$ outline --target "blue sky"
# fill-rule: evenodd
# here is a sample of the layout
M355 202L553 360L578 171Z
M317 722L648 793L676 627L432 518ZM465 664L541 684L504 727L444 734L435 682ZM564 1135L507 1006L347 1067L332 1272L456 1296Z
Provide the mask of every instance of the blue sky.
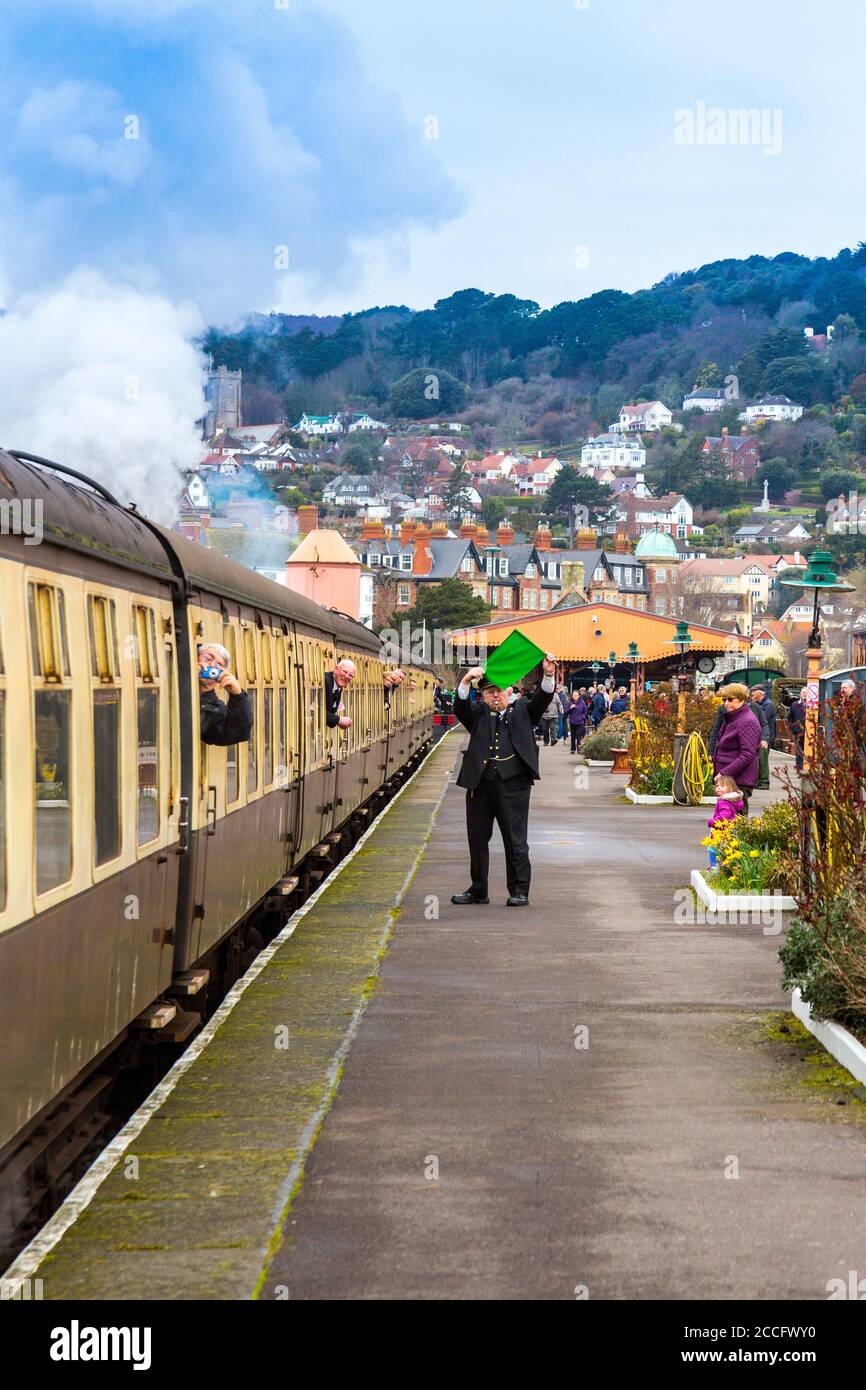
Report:
M582 9L571 0L317 0L152 0L138 7L119 0L33 0L0 18L0 281L11 295L44 288L82 263L139 286L196 302L209 319L224 321L248 307L330 312L395 301L422 307L467 284L553 303L611 286L630 290L714 258L794 250L818 256L866 238L862 176L866 7L858 0L726 0L724 6L704 0L592 0ZM681 145L674 141L675 112L721 106L781 111L781 151L768 157L759 145ZM138 120L137 139L125 138L130 115Z

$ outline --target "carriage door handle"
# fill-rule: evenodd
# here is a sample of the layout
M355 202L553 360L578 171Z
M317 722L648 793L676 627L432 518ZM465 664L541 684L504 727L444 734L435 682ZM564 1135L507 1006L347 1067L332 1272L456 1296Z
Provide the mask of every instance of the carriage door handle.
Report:
M189 848L189 796L181 796L179 800L178 839L177 851L178 855L187 853Z
M207 815L208 823L206 833L211 836L216 835L217 813L217 789L216 785L212 784L208 786L208 796Z

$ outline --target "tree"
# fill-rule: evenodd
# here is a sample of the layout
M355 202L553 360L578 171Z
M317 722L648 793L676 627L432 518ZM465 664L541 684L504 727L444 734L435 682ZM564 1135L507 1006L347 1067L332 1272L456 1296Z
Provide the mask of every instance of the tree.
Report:
M397 610L391 617L386 625L400 631L402 622L409 622L412 627L420 627L424 622L431 635L435 631L446 632L486 622L491 615L490 605L472 593L470 585L456 578L449 578L436 585L428 584L419 586L415 606L409 610Z
M760 389L763 394L782 394L797 402L813 403L820 386L821 372L820 366L814 361L797 356L776 358L770 361L765 368L761 377Z
M558 445L562 443L569 431L569 418L566 414L556 411L548 411L543 414L536 424L537 433L544 443L552 445Z
M443 492L443 503L447 514L462 514L469 510L471 506L470 492L473 486L471 476L463 463L455 467L446 482Z
M823 474L819 480L819 489L823 501L827 501L840 495L847 496L850 491L857 491L866 481L864 475L848 470L832 470Z
M546 508L551 514L565 517L569 527L569 541L573 543L574 510L576 505L583 505L593 510L610 504L614 498L609 486L599 483L595 478L580 474L574 465L566 464L558 472L546 495Z
M485 526L488 530L495 531L498 526L504 519L507 511L507 505L501 496L485 496L482 505L482 518Z
M795 470L781 457L774 457L760 464L756 477L756 481L767 481L769 496L776 501L780 501L785 492L791 488L796 480Z
M695 388L717 388L723 386L722 374L716 362L706 361L700 365L695 382Z
M367 475L372 472L376 459L374 454L360 443L353 442L345 447L341 452L339 458L340 467L347 473L359 475Z
M465 398L465 389L458 379L447 371L439 368L418 368L407 373L392 383L390 389L390 405L394 416L415 419L422 419L443 414L453 415L462 408Z

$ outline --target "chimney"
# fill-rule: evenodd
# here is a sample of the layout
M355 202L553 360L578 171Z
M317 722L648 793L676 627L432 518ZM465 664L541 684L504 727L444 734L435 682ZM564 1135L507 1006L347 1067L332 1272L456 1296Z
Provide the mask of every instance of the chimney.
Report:
M595 532L590 527L586 527L579 530L576 537L576 548L579 550L590 550L595 548L597 543L597 538Z
M497 543L501 546L508 546L513 544L515 535L514 528L509 524L505 522L501 522L497 529Z
M628 544L626 534L624 530L618 528L615 538L615 554L624 554L628 553Z
M476 527L476 531L474 539L476 543L479 547L483 547L489 545L489 536L487 530L481 522Z
M307 534L312 531L318 529L318 509L316 504L303 504L298 507L299 531L302 536Z
M538 550L543 551L550 551L552 548L552 541L550 527L545 523L540 523L535 534L535 545Z
M458 533L461 538L466 539L474 539L476 534L476 525L472 520L464 519L460 525Z
M414 552L413 573L417 575L429 575L433 565L433 557L429 548L430 532L427 526L422 522L417 526L414 537Z
M361 540L385 539L385 530L383 521L379 519L366 517L363 522L361 536Z
M723 426L721 431L722 437L726 440L729 433L729 430L727 426Z
M430 532L431 539L447 539L448 533L448 529L447 524L444 519L439 519L433 523Z
M415 520L406 518L402 522L400 528L400 539L402 547L408 546L414 536L417 524Z

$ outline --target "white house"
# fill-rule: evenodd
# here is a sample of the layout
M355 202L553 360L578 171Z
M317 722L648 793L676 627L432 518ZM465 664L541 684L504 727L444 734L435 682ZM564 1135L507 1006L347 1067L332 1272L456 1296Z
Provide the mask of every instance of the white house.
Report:
M607 432L597 436L589 438L581 450L581 464L596 470L602 468L641 470L645 467L646 451L639 440L627 441L621 437L621 433Z
M861 500L856 492L850 491L847 501L841 493L838 498L830 499L826 505L827 518L826 529L831 534L866 535L866 499Z
M508 452L499 452L485 456L480 460L469 460L466 466L474 482L489 482L500 481L508 478L519 464L527 461L516 454Z
M725 394L723 389L703 387L697 388L684 397L682 410L698 410L705 413L721 411L725 404Z
M512 467L509 477L517 486L518 493L522 496L544 495L563 466L556 457L537 457L521 462Z
M308 436L322 436L341 432L341 427L337 415L316 416L304 413L294 427L296 431Z
M383 422L373 419L369 414L365 412L349 418L349 422L347 428L349 433L355 432L361 430L374 430L387 429L387 425Z
M756 403L747 407L738 415L738 419L750 424L766 420L776 422L786 422L795 421L801 418L804 412L804 407L791 401L787 396L769 395L763 397Z
M644 432L657 431L672 424L672 413L660 400L624 405L620 413L619 422L611 425L610 430L615 433Z
M362 475L341 474L327 484L323 490L323 501L336 506L344 506L381 505L383 500L377 493L370 477Z
M211 505L210 497L204 482L199 473L190 474L186 487L186 491L193 506L198 508L209 509Z

